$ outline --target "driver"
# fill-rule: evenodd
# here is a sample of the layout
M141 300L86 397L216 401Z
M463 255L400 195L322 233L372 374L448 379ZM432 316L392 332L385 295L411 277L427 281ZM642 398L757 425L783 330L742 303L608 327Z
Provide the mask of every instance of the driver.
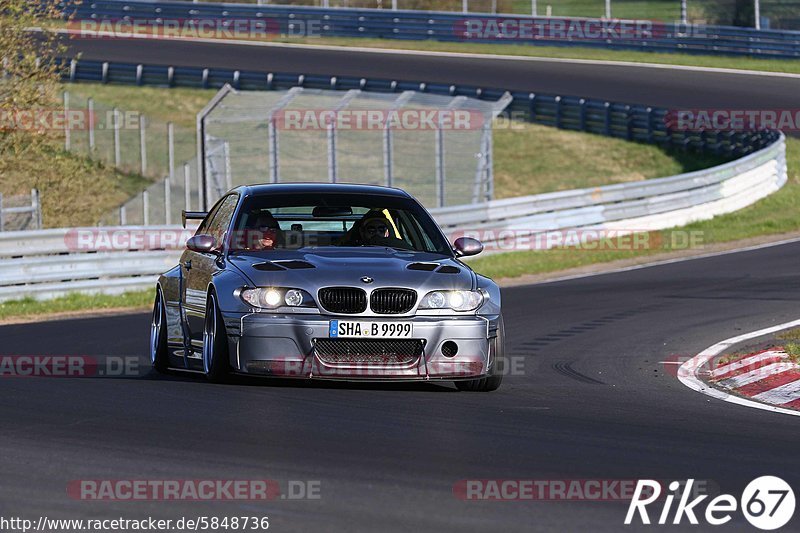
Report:
M359 246L370 245L387 246L406 249L410 249L412 247L403 240L394 237L391 223L380 210L370 210L359 220L354 225L348 232L339 244L342 246Z

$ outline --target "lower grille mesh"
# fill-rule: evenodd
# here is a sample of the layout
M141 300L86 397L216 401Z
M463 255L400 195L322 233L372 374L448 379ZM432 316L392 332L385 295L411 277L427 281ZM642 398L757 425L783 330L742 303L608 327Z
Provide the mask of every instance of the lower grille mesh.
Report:
M404 365L411 364L422 355L424 344L422 340L406 339L399 340L389 339L384 340L332 339L318 339L315 344L315 351L320 360L329 364L341 364L350 363L376 365Z

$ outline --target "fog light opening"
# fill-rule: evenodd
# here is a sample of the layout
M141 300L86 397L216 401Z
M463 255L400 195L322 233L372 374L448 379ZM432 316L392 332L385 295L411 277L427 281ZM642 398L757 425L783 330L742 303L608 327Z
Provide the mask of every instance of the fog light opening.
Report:
M453 357L457 354L458 350L458 346L455 342L451 341L447 341L443 343L441 350L442 354L446 357Z

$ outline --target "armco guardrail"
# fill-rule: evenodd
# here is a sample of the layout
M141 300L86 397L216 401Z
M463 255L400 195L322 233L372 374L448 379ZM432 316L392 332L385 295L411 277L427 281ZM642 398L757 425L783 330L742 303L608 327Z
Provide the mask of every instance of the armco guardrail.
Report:
M70 292L81 292L115 294L152 287L157 275L177 264L180 249L163 250L147 249L147 235L171 235L171 243L181 246L189 233L178 227L140 227L128 226L115 228L66 228L32 231L14 231L0 233L0 301L30 297L45 299L64 295Z
M438 209L431 211L445 231L450 235L466 231L501 249L512 246L514 238L527 239L530 235L564 229L611 229L621 231L644 231L669 228L741 209L779 189L787 180L785 136L781 135L774 144L744 158L709 169L668 177L606 186L490 201L482 204Z
M787 179L784 136L780 135L774 144L739 160L706 170L671 177L614 185L487 202L483 204L434 209L432 213L451 238L462 234L482 237L492 249L514 248L514 241L538 233L566 229L609 229L625 232L662 229L734 211L752 203L779 189ZM185 239L188 233L171 227L142 227L63 229L0 234L0 301L24 297L48 298L74 291L113 293L152 287L157 275L177 264L179 250L152 251L131 249L123 244L121 251L102 251L113 246L114 235L122 235L125 243L131 242L130 235L168 233ZM146 237L135 242L149 242Z
M166 20L214 19L218 20L253 19L267 20L271 33L306 35L313 27L313 35L327 37L349 37L493 43L508 43L557 46L574 46L664 52L740 55L781 58L800 58L800 32L750 29L737 27L684 25L676 23L650 23L646 21L632 21L633 32L622 31L621 27L595 35L590 30L604 27L603 21L595 19L528 17L517 15L498 15L340 8L327 9L310 7L237 4L103 0L83 2L73 9L78 20L131 20L161 24ZM495 31L492 21L507 23ZM531 33L520 33L520 25Z
M732 156L744 155L760 149L774 142L778 136L776 132L711 131L673 130L668 119L669 110L569 96L562 96L512 91L512 101L506 110L512 118L565 129L595 133L608 136ZM311 75L292 73L267 73L228 69L216 69L159 65L145 65L72 59L64 70L64 79L75 82L118 83L177 87L220 88L226 84L240 90L286 90L296 87L343 90L360 89L364 91L400 93L407 90L437 94L493 100L498 100L508 91L501 89L425 82L327 75Z

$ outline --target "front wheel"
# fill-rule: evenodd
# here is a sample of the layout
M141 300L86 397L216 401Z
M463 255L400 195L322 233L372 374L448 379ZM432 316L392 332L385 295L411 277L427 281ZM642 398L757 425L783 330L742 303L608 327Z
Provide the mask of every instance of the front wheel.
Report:
M160 287L157 287L156 294L151 321L150 338L150 357L152 368L160 373L166 373L169 366L166 319L166 307Z
M209 381L216 383L224 382L228 378L230 371L228 357L228 351L227 334L222 315L218 307L215 294L213 292L208 295L203 336L203 362L204 372Z
M488 376L474 380L460 381L455 382L457 389L461 391L484 392L490 392L498 389L502 382L506 363L504 346L505 338L504 321L500 316L496 336L492 341L490 347L490 367Z

